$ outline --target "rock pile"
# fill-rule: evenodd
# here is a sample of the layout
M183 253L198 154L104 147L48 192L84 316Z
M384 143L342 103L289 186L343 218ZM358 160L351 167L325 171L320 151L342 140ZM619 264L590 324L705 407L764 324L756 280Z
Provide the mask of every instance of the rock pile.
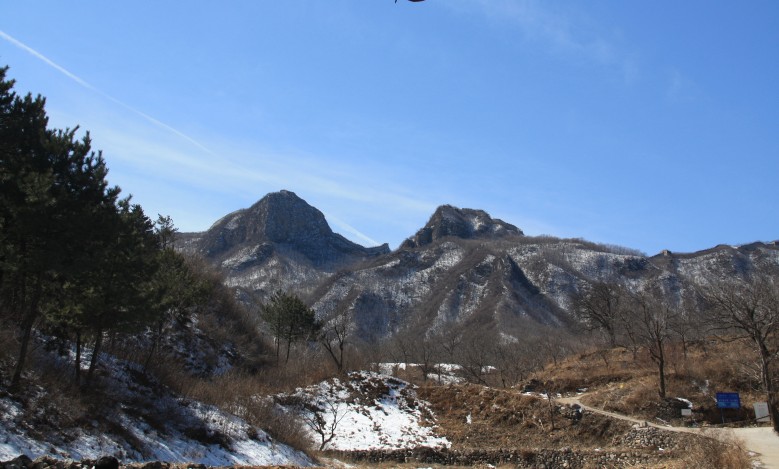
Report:
M616 437L612 443L615 446L623 446L631 448L638 448L661 449L666 450L675 448L677 444L676 438L671 433L652 427L635 427L623 435Z
M373 450L330 453L336 458L373 464L412 463L460 466L510 465L519 468L541 468L545 469L560 468L613 467L642 467L666 460L666 454L646 450L620 451L577 451L570 448L554 449L526 449L518 450L510 449L488 450L457 450L426 448L416 448L405 450Z

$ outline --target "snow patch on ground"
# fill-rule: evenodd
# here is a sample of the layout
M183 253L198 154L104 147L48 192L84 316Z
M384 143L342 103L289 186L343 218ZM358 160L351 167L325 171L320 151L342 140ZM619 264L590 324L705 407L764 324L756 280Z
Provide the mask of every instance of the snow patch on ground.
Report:
M427 374L427 379L434 381L440 384L461 384L467 381L462 375L462 366L457 364L450 364L442 363L429 366L432 371ZM399 370L405 371L410 368L416 368L419 370L423 370L423 365L416 363L402 363L384 362L377 364L379 372L386 375L396 375Z
M315 429L316 414L321 415L325 438L330 440L325 444L324 449L339 450L399 449L421 447L450 447L448 439L435 435L434 418L427 402L418 399L414 387L406 382L390 376L371 372L351 372L344 380L334 379L303 389L298 389L294 394L277 396L277 400L290 412L295 412L307 422L310 438L320 444L323 436ZM337 422L335 430L331 431L333 422Z
M79 410L50 407L56 392L31 383L22 402L6 392L0 392L0 460L9 460L21 454L34 458L44 456L77 460L98 458L105 455L115 456L123 463L157 461L204 464L210 466L257 465L280 465L311 466L315 464L306 454L273 440L267 433L239 418L212 406L176 396L158 385L136 364L120 360L106 354L101 354L98 377L101 398L107 401L97 413L83 414Z

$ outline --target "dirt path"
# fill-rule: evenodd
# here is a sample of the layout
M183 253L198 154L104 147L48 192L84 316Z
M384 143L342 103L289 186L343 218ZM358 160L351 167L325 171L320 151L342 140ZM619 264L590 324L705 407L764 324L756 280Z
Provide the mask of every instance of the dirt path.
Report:
M769 427L739 428L699 428L677 427L662 425L599 409L582 404L578 397L559 398L556 402L569 405L577 404L584 410L618 419L669 431L677 432L694 433L710 435L720 439L726 440L732 437L742 441L748 451L756 453L763 468L770 469L779 469L779 436Z

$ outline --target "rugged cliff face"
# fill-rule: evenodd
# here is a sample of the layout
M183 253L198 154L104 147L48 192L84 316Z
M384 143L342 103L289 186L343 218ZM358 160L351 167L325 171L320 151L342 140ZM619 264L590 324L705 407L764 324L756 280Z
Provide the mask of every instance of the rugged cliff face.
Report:
M447 237L453 237L461 239L479 239L494 240L506 237L523 235L522 231L513 225L504 222L498 219L493 219L483 210L461 209L449 205L445 205L438 208L425 226L412 237L408 239L401 245L401 249L406 249L424 246Z
M389 252L387 244L372 248L362 247L333 232L327 223L323 214L292 192L282 191L269 194L249 208L236 211L217 221L205 233L185 233L180 236L179 245L182 250L200 254L213 263L225 270L228 284L254 294L261 300L278 289L304 293L340 269Z
M438 208L426 225L391 253L386 245L374 248L363 248L332 232L321 213L290 192L271 193L250 208L227 215L204 233L180 236L181 249L198 252L225 270L228 284L244 292L245 301L260 301L278 288L301 294L315 309L320 318L327 320L338 316L348 318L356 335L369 341L401 331L432 333L449 327L486 328L517 338L538 326L564 327L572 321L569 313L573 295L595 281L618 282L631 291L658 291L672 303L678 303L698 286L730 276L741 276L765 267L779 269L779 246L775 243L755 243L743 246L721 246L692 254L663 253L650 257L629 249L600 245L577 239L525 236L519 228L491 217L483 211L444 206Z

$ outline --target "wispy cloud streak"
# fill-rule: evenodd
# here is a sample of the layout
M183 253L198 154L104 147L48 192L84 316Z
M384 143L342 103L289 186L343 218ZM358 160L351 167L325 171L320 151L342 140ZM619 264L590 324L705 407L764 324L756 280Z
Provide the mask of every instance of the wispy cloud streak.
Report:
M543 45L551 51L572 54L602 65L615 65L620 66L626 81L631 81L638 73L637 63L614 44L594 31L573 15L565 12L552 10L554 3L540 2L536 0L462 0L448 4L453 8L475 10L490 18L508 22L516 27L527 40Z
M356 228L336 217L332 216L332 214L325 214L326 219L338 227L358 238L362 242L367 242L369 246L377 246L381 244L381 243L373 239L360 231Z
M131 106L101 90L91 84L50 59L41 53L1 30L0 31L0 37L45 63L85 88L134 113L156 126L169 132L189 142L205 152L213 155L215 153L205 146L190 136L163 122Z

